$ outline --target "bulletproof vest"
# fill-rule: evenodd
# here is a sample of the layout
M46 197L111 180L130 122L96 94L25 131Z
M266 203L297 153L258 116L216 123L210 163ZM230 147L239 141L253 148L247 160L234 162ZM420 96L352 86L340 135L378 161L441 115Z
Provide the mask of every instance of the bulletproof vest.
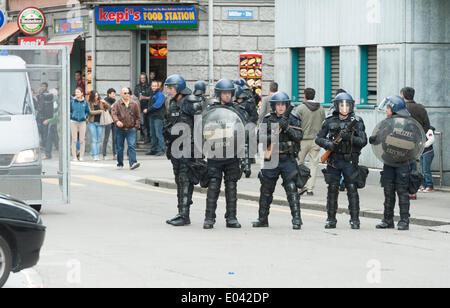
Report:
M186 101L186 96L184 96L179 100L178 101L175 99L171 99L169 103L167 115L167 121L166 128L170 130L175 124L180 123L184 123L189 125L191 129L191 133L193 131L194 123L194 119L190 116L182 111L182 106ZM179 136L172 136L172 139L174 140Z
M355 116L349 115L346 120L342 120L337 116L333 116L329 118L329 126L328 124L329 131L328 138L333 141L339 136L340 132L348 128ZM359 154L361 149L353 144L349 141L340 141L334 153L337 154L350 154L355 153Z
M285 160L291 158L295 158L297 157L300 150L300 145L298 142L292 141L288 134L286 132L282 131L281 132L278 137L279 145L279 159L281 160ZM277 117L275 113L271 113L269 116L268 128L270 131L270 124L279 122L280 118ZM289 116L291 117L289 121L291 125L293 122L293 118L292 120L293 115Z

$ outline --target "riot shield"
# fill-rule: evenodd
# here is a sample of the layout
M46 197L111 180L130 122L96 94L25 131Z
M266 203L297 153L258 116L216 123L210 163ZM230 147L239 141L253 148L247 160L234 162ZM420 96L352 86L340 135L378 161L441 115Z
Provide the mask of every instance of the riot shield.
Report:
M202 117L202 144L196 143L196 147L201 146L203 155L208 159L214 158L218 159L225 158L244 157L245 145L245 121L239 113L232 107L220 105L213 105L203 112Z
M426 138L422 127L417 121L410 117L390 117L377 124L371 136L376 136L376 140L372 145L373 152L380 161L387 165L395 167L411 164L417 159L418 159L424 150Z
M69 49L65 46L42 47L0 46L0 95L4 98L0 103L0 193L10 195L18 199L23 200L36 209L40 209L42 204L67 204L69 200L69 115L70 101L69 66Z

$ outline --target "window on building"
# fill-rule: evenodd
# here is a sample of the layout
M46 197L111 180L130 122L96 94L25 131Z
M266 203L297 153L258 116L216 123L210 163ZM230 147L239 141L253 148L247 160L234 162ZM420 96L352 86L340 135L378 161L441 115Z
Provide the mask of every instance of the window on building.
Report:
M339 47L325 47L325 84L324 103L330 103L335 96L336 90L340 88L339 83L340 68L339 64L340 60L340 54L339 56L340 51Z
M368 46L361 46L361 90L360 88L361 96L361 104L377 105L377 45L370 45Z
M305 48L299 48L298 57L298 100L303 102L304 98L304 92L306 85L306 77L305 70L306 66L305 55Z

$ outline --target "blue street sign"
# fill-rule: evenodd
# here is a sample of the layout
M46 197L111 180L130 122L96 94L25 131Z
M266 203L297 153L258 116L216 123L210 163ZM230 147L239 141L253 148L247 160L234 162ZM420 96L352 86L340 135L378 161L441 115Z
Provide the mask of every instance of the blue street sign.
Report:
M254 17L254 11L252 10L243 10L229 9L228 12L228 19L253 19Z
M0 27L1 29L4 25L6 20L5 14L1 9L0 12Z

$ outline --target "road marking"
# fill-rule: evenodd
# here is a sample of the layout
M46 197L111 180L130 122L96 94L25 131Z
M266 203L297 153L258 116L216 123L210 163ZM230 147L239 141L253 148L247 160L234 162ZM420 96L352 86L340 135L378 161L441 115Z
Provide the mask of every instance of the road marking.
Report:
M60 184L58 179L42 179L42 182L48 184L57 185L59 186ZM76 183L72 181L70 185L76 187L82 187L87 186L84 184Z
M73 175L71 176L87 180L115 186L127 187L132 188L138 190L153 192L164 194L173 195L177 195L177 193L172 192L159 189L144 187L128 183L123 181L115 180L98 176L90 175ZM291 214L291 211L272 206L271 210L279 212L287 213ZM326 216L304 212L303 210L302 215L314 217L327 218ZM238 202L238 204L252 207L259 208L259 205L243 202ZM198 199L205 200L207 196L199 195L194 192L193 199ZM225 203L225 199L222 197L218 199L218 202Z

